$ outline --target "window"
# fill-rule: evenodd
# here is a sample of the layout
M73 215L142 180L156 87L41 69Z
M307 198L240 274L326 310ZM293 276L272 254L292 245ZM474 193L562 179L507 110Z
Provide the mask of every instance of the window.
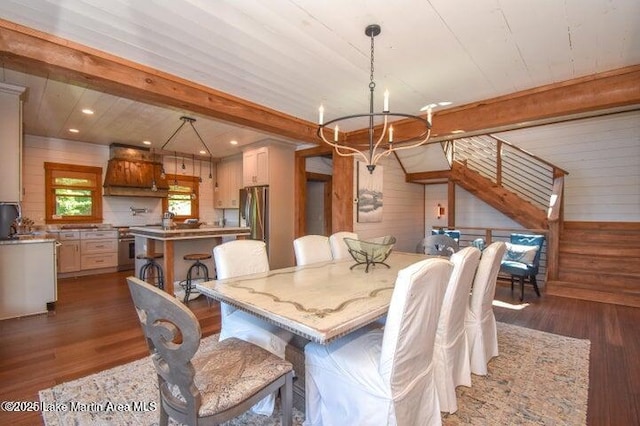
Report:
M175 219L181 220L194 218L195 219L199 218L199 206L198 202L199 196L199 177L167 174L166 178L169 185L168 197L163 199L163 212L169 211L175 213Z
M45 203L46 217L45 222L49 224L61 223L102 222L102 168L67 164L45 162Z

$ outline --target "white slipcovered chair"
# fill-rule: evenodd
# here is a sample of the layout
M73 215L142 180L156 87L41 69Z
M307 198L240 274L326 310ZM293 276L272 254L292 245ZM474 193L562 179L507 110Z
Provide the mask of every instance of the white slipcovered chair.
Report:
M435 340L434 359L437 390L441 412L454 413L457 409L457 405L455 388L460 385L471 386L471 376L469 362L469 352L465 329L465 317L472 283L481 255L480 251L474 247L467 247L451 255L450 260L454 266L447 288L441 311Z
M349 253L348 248L345 242L344 243L344 238L358 239L358 235L356 233L344 231L340 231L333 234L329 237L329 241L333 259L340 260L353 259Z
M470 354L470 364L471 372L478 375L486 375L488 363L492 357L498 356L497 329L492 304L495 294L496 282L502 259L506 249L506 244L502 242L494 242L484 249L475 276L465 319L465 328Z
M328 237L321 235L307 235L298 238L293 241L296 264L299 266L315 263L329 261L333 259Z
M291 333L241 310L235 308L225 303L221 303L221 323L220 341L233 337L252 343L265 349L281 358L284 358L286 345L293 338ZM214 247L213 252L218 280L251 274L269 272L269 266L265 242L257 240L234 240ZM261 401L252 408L253 412L266 415L272 415L276 395L272 394Z
M397 425L441 425L441 418L435 386L433 355L435 334L442 303L452 266L447 259L427 259L409 266L398 273L384 330L373 326L365 327L326 345L310 343L305 346L306 390L306 415L305 426L356 425L362 426Z

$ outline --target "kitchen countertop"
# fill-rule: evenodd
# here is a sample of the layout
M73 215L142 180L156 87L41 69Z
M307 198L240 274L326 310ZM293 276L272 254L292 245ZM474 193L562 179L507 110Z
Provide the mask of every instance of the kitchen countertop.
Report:
M23 244L39 243L50 242L56 242L55 236L41 235L21 235L17 238L5 239L0 239L0 245Z
M129 229L130 233L135 236L144 237L157 240L175 240L190 239L205 238L229 236L241 236L250 234L250 228L246 227L205 227L189 229L179 229L177 228L165 229L161 226L153 226L135 227Z

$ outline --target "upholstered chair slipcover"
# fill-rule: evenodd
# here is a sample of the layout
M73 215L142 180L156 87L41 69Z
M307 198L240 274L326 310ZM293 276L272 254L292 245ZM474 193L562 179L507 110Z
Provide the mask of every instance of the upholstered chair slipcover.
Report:
M495 242L484 248L474 279L465 320L465 328L470 354L470 364L471 372L478 375L486 375L488 363L492 357L498 356L497 329L492 303L495 295L496 282L502 258L507 246L502 242Z
M253 344L234 338L219 341L204 349L200 347L201 331L196 317L191 311L165 292L135 277L128 277L127 282L146 340L157 375L160 398L159 425L167 425L170 416L177 423L190 425L205 424L218 424L237 416L265 397L278 389L282 390L282 425L291 425L293 367L290 363Z
M467 247L451 255L450 260L454 266L447 288L441 311L435 340L434 363L437 390L441 411L453 413L457 410L457 405L455 388L460 385L471 386L471 376L469 362L469 352L464 323L472 283L479 261L481 253L476 247Z
M329 261L333 259L328 237L321 235L307 235L298 238L293 241L296 264L299 266L315 263Z
M400 425L441 425L441 419L434 379L433 351L436 328L446 287L453 266L447 259L426 259L409 266L398 273L384 330L373 326L363 328L326 345L310 343L305 346L306 388L306 426L357 425L361 426Z
M286 345L292 339L292 334L251 314L237 309L225 303L221 303L221 325L220 340L233 337L255 344L284 359ZM218 280L256 273L264 273L270 271L265 242L256 240L234 240L214 247L213 252ZM276 395L272 394L253 407L252 411L259 414L272 415Z
M358 235L356 233L344 231L340 231L333 234L329 237L329 241L333 258L333 259L338 260L343 260L352 259L347 246L345 242L344 243L344 238L358 239Z

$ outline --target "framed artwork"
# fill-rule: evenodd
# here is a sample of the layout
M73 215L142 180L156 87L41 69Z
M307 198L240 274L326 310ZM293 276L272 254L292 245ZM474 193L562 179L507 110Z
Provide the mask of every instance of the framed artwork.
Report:
M383 204L383 167L378 165L374 168L373 174L369 172L364 162L358 162L357 173L357 191L358 195L357 210L357 221L360 223L382 222Z

